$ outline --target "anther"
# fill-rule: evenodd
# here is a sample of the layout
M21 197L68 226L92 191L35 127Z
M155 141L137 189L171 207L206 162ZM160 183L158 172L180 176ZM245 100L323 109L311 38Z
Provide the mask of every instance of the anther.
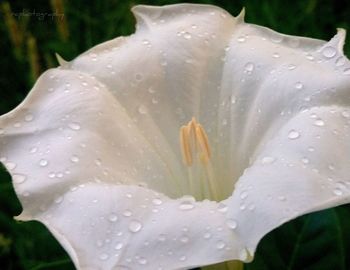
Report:
M210 152L210 148L209 144L208 137L203 127L198 123L194 117L193 117L191 121L186 125L182 126L180 130L180 143L183 157L183 161L185 165L190 166L192 165L196 154L198 154L201 161L205 165L207 164L210 158L211 153Z

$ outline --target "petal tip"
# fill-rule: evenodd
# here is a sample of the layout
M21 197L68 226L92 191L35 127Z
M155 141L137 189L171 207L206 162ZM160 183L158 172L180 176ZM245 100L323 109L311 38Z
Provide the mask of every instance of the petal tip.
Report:
M238 22L240 22L244 23L245 21L245 7L242 8L242 9L236 18L237 18Z
M55 53L56 58L60 66L66 66L68 63L69 62L65 60L57 53Z

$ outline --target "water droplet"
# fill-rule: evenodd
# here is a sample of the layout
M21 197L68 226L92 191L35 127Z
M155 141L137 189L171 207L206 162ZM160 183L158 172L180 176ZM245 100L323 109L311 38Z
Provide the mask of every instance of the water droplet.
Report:
M32 114L27 114L25 117L25 121L28 122L32 121L34 118Z
M300 133L297 131L293 129L288 133L288 138L293 140L298 138L300 137Z
M342 188L341 190L339 187L336 187L333 191L334 194L338 196L344 195L343 194Z
M293 64L289 64L287 68L290 70L294 70L296 67L297 66Z
M212 238L211 237L212 235L208 232L206 233L202 236L206 239Z
M179 259L180 261L184 261L188 258L184 255L180 257Z
M71 128L73 130L80 130L81 127L80 126L78 123L73 123L75 122L71 123L68 124L69 128Z
M114 213L112 213L108 216L108 220L112 222L116 222L118 220L118 216Z
M217 209L219 212L223 213L227 212L228 208L228 206L227 205L223 203L219 203Z
M217 250L218 249L222 249L225 248L226 244L222 241L218 241L216 245Z
M350 68L346 68L343 70L343 74L346 75L350 75Z
M309 163L309 159L305 157L301 159L302 163L307 164Z
M143 41L142 39L142 44L146 45L150 45L150 41L145 39Z
M344 118L350 118L350 112L348 111L344 111L341 113Z
M132 216L132 212L130 210L126 210L123 212L123 216L128 217Z
M141 265L146 265L147 264L147 260L143 257L141 257L138 259L138 263Z
M192 35L190 33L186 32L183 34L183 37L186 39L191 39Z
M179 208L179 209L184 211L191 210L194 208L194 205L192 201L184 201L180 203Z
M63 200L63 196L59 196L55 198L54 201L56 204L60 204Z
M273 54L274 59L275 58L279 58L280 56L280 54L276 52L274 53Z
M147 114L147 109L144 105L140 105L138 109L138 112L141 114Z
M315 126L319 126L320 127L325 125L325 122L323 120L319 119L315 120L314 124Z
M130 222L129 226L129 230L134 233L138 232L142 229L142 225L139 221L135 220L134 220Z
M181 242L184 243L188 243L189 241L189 237L185 236L182 236L180 239Z
M333 58L336 54L337 52L335 48L330 46L325 47L322 51L322 55L327 58Z
M239 36L237 39L238 42L242 43L246 41L246 38L243 36Z
M244 72L250 74L251 74L255 67L255 65L251 62L249 62L245 64L244 68Z
M345 57L342 56L338 58L337 59L335 63L335 64L337 67L342 66L346 63L346 61Z
M107 260L108 258L109 260L109 255L105 253L101 253L99 256L99 259L103 261Z
M248 194L248 192L246 191L242 191L240 195L240 198L243 199L247 198Z
M274 157L266 156L261 159L261 164L264 165L272 164L276 159Z
M16 168L17 164L12 162L6 162L5 164L8 170L12 170Z
M39 161L39 165L42 167L44 167L48 165L48 161L46 159L42 159Z
M14 174L13 177L13 182L17 184L20 184L25 182L26 178L26 176L21 174Z
M232 219L228 219L226 222L226 224L230 229L234 230L236 229L238 225L236 220Z
M70 160L75 163L79 162L79 158L76 156L72 156Z
M242 249L239 253L239 259L243 261L246 261L248 257L248 253L247 253L246 249Z
M300 82L296 82L298 83L295 83L295 88L299 90L303 89L304 85Z
M117 242L114 248L115 250L119 250L123 248L123 243L118 242L118 244Z
M155 205L161 205L162 204L162 200L158 199L160 198L156 198L152 200L152 203Z

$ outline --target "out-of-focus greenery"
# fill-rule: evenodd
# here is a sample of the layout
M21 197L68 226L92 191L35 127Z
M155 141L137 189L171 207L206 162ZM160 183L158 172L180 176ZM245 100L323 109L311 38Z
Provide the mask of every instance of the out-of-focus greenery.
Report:
M75 1L53 0L23 1L16 0L0 3L0 46L1 52L0 77L0 115L15 107L26 95L39 75L48 68L57 66L55 52L69 60L96 44L118 36L131 34L134 30L134 19L129 9L136 4L144 4L161 5L179 3L179 1L164 0L148 1L113 0L107 1ZM330 270L339 269L343 270L350 269L350 209L348 205L299 218L282 226L266 236L260 244L254 262L244 267L249 270L282 270L319 269ZM329 39L335 34L337 26L350 30L350 1L318 0L283 1L271 0L248 0L244 1L222 0L204 0L191 2L217 5L236 15L245 5L247 22L263 25L284 33L324 39ZM14 192L9 175L0 167L0 269L6 270L13 269L74 269L70 259L44 226L36 222L18 223L12 218L21 212L21 207ZM345 45L345 53L350 56L350 45Z

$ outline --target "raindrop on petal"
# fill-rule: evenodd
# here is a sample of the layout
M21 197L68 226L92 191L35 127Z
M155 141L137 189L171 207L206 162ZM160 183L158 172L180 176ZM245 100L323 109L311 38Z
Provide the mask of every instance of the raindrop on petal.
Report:
M129 225L129 230L134 233L138 232L142 229L142 225L139 221L135 220L132 220Z
M300 133L297 131L293 129L288 133L288 138L293 140L298 138L300 137Z

